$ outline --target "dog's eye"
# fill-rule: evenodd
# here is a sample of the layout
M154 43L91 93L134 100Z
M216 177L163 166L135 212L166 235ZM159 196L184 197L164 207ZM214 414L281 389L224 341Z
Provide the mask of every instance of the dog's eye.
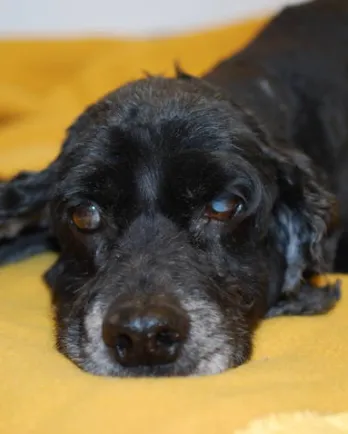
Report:
M101 218L100 213L96 205L92 204L86 204L84 205L80 205L73 208L71 212L71 219L73 223L79 230L87 232L91 232L97 230L101 223Z
M229 219L242 211L243 207L243 203L241 199L236 196L225 198L220 198L213 200L210 204L206 206L205 212L205 216L209 219L214 220L225 221Z

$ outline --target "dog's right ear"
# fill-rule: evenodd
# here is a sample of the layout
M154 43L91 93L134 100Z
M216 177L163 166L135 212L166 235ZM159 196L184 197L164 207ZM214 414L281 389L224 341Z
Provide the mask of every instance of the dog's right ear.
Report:
M258 139L258 149L265 160L272 164L276 174L275 178L278 189L278 196L273 206L271 232L279 250L283 253L287 265L282 292L288 295L294 293L305 279L305 275L312 276L325 273L331 270L335 254L335 244L339 233L338 210L337 200L330 190L325 174L316 167L308 156L302 151L281 138L272 138L252 114L244 112L244 119Z
M55 183L57 175L57 160L47 168L39 172L21 172L13 178L7 181L0 182L0 262L8 262L4 252L18 253L13 251L16 244L20 250L23 246L18 241L22 235L27 236L30 231L30 238L36 232L41 232L47 229L48 225L47 212L47 204L49 200L52 188Z

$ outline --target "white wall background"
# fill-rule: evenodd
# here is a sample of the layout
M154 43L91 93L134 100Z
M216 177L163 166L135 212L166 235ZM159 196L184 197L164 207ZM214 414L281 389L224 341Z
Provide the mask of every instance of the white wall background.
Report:
M144 36L170 34L207 27L228 22L251 15L255 15L275 10L287 4L298 4L302 0L0 0L0 35L9 36L21 34L38 35L63 35L99 33L109 33L120 35Z

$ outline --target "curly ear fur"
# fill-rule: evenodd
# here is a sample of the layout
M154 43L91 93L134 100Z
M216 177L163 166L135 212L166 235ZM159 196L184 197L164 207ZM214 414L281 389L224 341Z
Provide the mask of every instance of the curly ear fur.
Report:
M278 139L276 145L251 114L245 112L246 120L259 140L259 146L264 156L274 162L278 176L279 196L274 206L274 217L271 230L277 245L285 258L287 265L283 287L283 291L287 293L291 292L297 288L303 278L304 273L311 275L328 271L334 259L335 244L334 239L337 220L337 205L335 197L327 189L325 177L313 165L310 159L303 153L294 147L289 147L288 143L283 143Z
M0 183L0 263L9 262L34 254L47 249L47 234L48 224L46 208L47 201L49 200L50 190L54 182L56 171L56 163L54 162L47 168L40 172L21 172L13 178L6 182L4 181Z

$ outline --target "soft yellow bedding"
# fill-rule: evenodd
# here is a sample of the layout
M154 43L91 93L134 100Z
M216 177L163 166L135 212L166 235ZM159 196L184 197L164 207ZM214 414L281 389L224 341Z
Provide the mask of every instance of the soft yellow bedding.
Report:
M343 300L335 310L327 316L312 318L283 318L265 321L257 333L253 360L240 368L218 376L201 378L134 380L98 378L82 372L55 350L48 292L39 277L55 258L52 254L45 254L27 261L0 269L0 433L83 434L231 434L238 428L244 430L252 419L264 417L271 413L311 410L321 413L348 411L348 279L344 278ZM218 59L241 47L262 24L259 20L206 33L166 40L147 42L114 40L20 41L0 41L0 176L9 176L22 168L41 169L57 154L66 127L83 108L99 96L127 80L139 77L144 69L153 73L172 74L174 60L180 60L184 68L195 74L202 73ZM258 425L258 432L272 432L266 422ZM289 428L288 432L322 432L317 430L305 431ZM346 424L344 432L348 432L347 418L342 417Z

